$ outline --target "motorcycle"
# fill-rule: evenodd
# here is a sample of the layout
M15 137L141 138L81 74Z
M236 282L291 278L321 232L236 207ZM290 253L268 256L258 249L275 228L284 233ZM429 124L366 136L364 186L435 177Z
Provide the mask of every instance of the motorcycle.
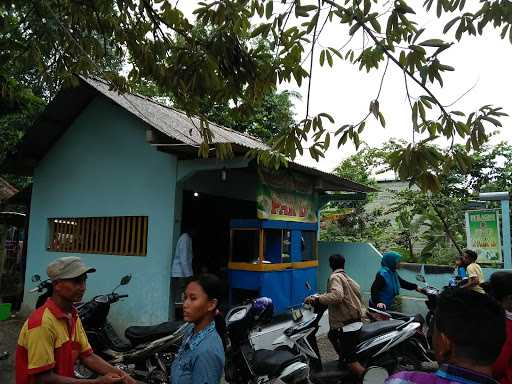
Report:
M119 285L109 294L95 296L92 300L84 303L77 303L76 308L92 348L95 352L111 364L125 371L137 379L143 380L147 383L167 384L169 376L168 369L181 343L187 323L171 321L152 326L130 326L125 331L126 340L122 340L107 319L111 305L128 296L114 292L120 287L128 284L131 279L131 274L122 278ZM51 283L46 279L30 292L40 292L36 307L42 305L51 294ZM75 376L84 379L95 377L94 373L78 362L75 367ZM40 277L36 275L32 278L33 282L40 281Z
M226 317L226 324L227 338L226 355L225 378L228 383L240 384L251 383L308 383L309 368L303 355L293 352L288 348L283 347L274 350L255 348L249 335L257 328L269 323L273 315L273 305L270 298L259 298L248 304L235 307L230 310Z
M399 370L434 370L433 360L429 355L423 344L416 336L416 332L421 325L413 316L403 320L378 321L370 324L362 324L360 339L356 352L358 361L368 368L363 378L363 383L374 384L382 384L389 375ZM316 339L320 321L327 307L316 303L313 307L317 317L312 320L307 320L285 330L284 337L289 338L289 343L295 343L297 349L304 353L313 369L310 378L311 382L318 384L339 383L340 381L355 382L361 381L352 375L347 367L340 365L339 361L322 362Z

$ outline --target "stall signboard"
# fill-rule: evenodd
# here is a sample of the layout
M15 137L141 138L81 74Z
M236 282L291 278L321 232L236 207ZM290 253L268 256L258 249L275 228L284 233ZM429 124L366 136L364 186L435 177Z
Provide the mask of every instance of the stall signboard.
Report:
M259 170L259 181L257 191L257 218L263 219L315 223L317 222L317 207L312 180L302 177L283 172L277 172L273 173Z
M473 210L466 212L466 224L467 242L468 248L474 250L478 255L478 261L483 263L502 262L502 258L500 232L499 218L496 210Z

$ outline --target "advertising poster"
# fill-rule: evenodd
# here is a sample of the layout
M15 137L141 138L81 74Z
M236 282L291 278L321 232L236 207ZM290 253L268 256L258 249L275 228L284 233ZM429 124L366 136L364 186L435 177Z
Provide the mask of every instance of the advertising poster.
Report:
M475 210L466 212L466 228L468 248L477 252L478 256L478 262L489 263L498 262L502 262L501 242L500 233L500 227L498 215L496 210Z

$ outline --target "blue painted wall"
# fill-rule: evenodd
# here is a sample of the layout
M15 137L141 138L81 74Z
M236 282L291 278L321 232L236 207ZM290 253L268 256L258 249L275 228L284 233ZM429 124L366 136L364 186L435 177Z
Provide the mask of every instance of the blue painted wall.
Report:
M360 284L362 293L366 304L368 303L371 285L378 270L379 270L382 256L378 250L369 243L352 243L318 242L319 258L319 276L318 285L321 292L325 291L326 282L331 272L328 261L330 255L336 253L342 253L346 258L346 271L354 280ZM404 264L399 271L400 276L404 279L411 282L417 283L421 286L423 285L415 280L418 273L423 273L428 284L440 289L447 285L451 275L450 273L436 273L436 270L425 273L425 266L420 264ZM425 314L427 309L424 302L424 296L414 291L400 290L402 311L408 313L421 313ZM490 268L482 268L486 279L488 279L491 274L498 270Z
M32 309L37 296L26 291L33 286L29 278L35 273L46 276L46 266L53 259L71 254L47 251L48 231L47 219L51 217L79 217L141 215L149 216L148 237L148 251L146 257L91 254L77 254L88 264L97 268L97 272L90 275L85 300L101 293L107 293L115 286L123 275L130 273L134 275L130 284L118 290L131 296L112 306L110 318L120 333L128 325L160 322L168 319L169 305L170 259L174 219L177 160L174 156L160 152L145 142L145 124L105 98L95 98L43 159L35 170L29 232L26 288L24 300L24 310Z
M319 272L318 287L321 292L325 291L328 278L331 273L328 260L330 255L339 253L345 256L346 260L346 273L350 276L359 284L364 295L369 294L370 288L376 273L380 267L380 263L381 255L375 247L368 243L349 243L327 242L318 242L319 268Z

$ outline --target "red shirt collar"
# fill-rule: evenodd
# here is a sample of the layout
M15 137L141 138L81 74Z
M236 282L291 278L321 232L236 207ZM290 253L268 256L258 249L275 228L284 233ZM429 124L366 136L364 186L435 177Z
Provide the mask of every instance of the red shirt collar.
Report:
M48 298L45 304L45 305L51 312L56 318L64 318L68 319L69 315L55 303L52 299L53 298ZM75 320L78 316L77 310L73 307L71 313L72 316Z

